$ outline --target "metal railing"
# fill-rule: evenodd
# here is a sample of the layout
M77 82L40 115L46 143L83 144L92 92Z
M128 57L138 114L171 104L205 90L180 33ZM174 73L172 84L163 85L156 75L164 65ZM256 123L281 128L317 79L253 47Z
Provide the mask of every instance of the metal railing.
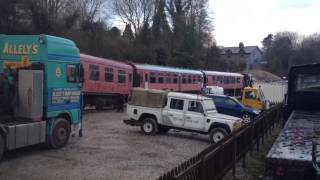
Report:
M232 174L235 178L236 164L240 159L243 159L243 165L245 165L246 153L252 150L256 147L258 151L261 143L264 143L266 136L270 135L276 123L280 122L282 114L282 104L278 104L260 115L252 122L235 131L218 143L210 146L195 156L179 165L156 179L161 180L214 180L221 179L228 171L232 169Z

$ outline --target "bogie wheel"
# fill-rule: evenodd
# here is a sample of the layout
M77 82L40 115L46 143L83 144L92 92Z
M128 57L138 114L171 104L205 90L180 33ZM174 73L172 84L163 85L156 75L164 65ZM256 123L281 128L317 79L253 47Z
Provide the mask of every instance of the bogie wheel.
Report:
M51 147L56 149L64 147L67 143L68 143L71 131L71 126L70 124L66 119L62 118L57 118L53 124L52 131L52 133L49 139L50 139L50 145Z
M144 119L142 124L141 125L141 130L144 134L149 135L155 135L158 130L157 122L152 118L147 118L145 119Z
M245 112L242 116L242 120L243 118L244 123L248 123L252 121L252 116L250 114L246 113Z
M159 134L160 133L164 133L163 134L168 132L170 129L169 127L163 126L159 126L158 129Z
M0 161L3 155L5 146L4 138L0 133Z
M209 138L210 142L214 144L214 143L218 143L221 140L228 135L228 133L224 128L218 127L217 128L213 128L210 132L210 136Z

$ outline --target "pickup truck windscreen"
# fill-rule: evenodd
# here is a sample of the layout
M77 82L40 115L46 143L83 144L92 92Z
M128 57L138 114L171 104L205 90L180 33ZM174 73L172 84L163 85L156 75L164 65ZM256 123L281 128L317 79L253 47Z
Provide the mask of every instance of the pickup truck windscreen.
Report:
M320 75L318 74L298 74L295 83L295 91L306 91L313 92L320 91Z
M211 100L207 99L209 100L204 100L203 103L205 112L216 112L217 111L214 103L213 100Z

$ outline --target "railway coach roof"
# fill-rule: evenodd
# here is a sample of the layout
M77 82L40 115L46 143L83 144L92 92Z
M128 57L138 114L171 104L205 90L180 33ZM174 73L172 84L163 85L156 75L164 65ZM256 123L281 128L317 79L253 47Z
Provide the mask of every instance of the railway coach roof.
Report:
M235 76L242 77L243 75L239 73L234 73L226 72L212 71L203 71L205 74L209 75L213 75L228 76Z
M116 60L113 60L97 57L84 54L80 54L80 56L81 60L88 61L93 63L102 64L106 64L117 67L122 68L128 69L132 69L133 68L129 65L125 63L114 61Z
M158 71L166 72L177 73L193 74L202 75L202 73L201 71L185 69L170 67L158 66L154 65L142 64L135 64L135 67L140 70Z

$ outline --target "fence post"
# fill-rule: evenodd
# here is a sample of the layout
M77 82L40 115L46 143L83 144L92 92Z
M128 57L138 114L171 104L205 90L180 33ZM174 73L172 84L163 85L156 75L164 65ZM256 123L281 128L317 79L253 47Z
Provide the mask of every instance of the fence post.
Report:
M265 124L266 117L264 116L262 120L262 142L260 143L264 144L264 140L266 131L266 122Z
M242 161L242 168L245 168L246 166L246 153L244 153Z
M200 173L200 179L202 180L206 180L209 178L207 178L206 163L205 158L203 155L201 158Z
M233 137L233 163L232 172L232 176L233 180L235 180L236 176L235 178L236 174L236 164L237 160L236 162L237 158L237 138L238 140L237 136L235 136L236 138Z

